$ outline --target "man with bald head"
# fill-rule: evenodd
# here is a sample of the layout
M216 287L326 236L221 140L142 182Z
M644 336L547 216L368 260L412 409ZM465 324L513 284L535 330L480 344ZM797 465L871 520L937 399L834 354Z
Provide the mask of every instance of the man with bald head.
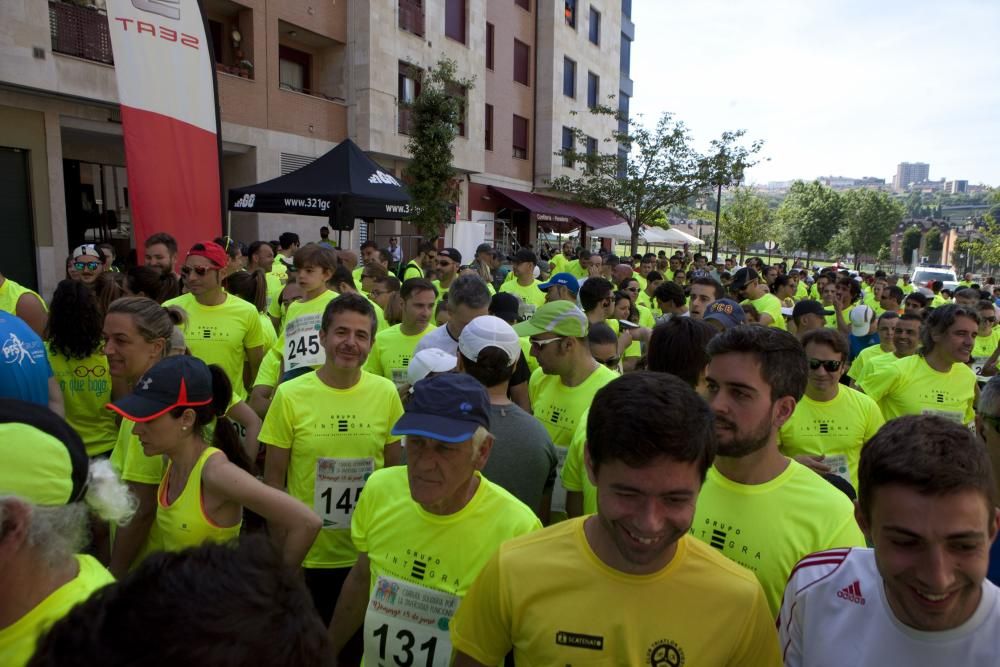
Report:
M627 263L619 263L613 268L612 275L612 281L617 285L621 285L624 281L633 275L633 270Z

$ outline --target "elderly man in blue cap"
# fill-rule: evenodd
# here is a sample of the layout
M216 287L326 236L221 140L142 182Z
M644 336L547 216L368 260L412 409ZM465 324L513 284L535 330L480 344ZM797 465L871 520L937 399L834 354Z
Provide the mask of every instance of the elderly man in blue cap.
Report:
M366 663L381 664L416 657L420 664L445 664L452 651L447 627L459 603L485 563L505 540L539 529L541 524L531 509L481 475L492 446L489 398L483 386L469 375L444 374L416 382L406 411L393 428L393 435L403 435L408 464L373 472L353 510L351 536L360 554L345 583L329 628L334 651L338 653L363 624Z

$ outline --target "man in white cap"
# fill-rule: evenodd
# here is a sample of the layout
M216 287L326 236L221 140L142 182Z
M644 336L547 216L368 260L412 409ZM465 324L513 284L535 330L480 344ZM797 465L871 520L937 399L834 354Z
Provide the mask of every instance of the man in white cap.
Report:
M860 304L853 307L849 313L850 330L849 341L850 350L849 359L852 363L863 349L880 344L876 328L877 323L875 311L867 305Z

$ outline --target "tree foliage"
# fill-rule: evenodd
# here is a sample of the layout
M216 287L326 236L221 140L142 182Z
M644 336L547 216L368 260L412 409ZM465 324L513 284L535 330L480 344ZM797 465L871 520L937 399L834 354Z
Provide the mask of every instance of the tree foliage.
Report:
M796 181L791 187L787 196L777 210L779 240L786 249L798 249L807 251L807 262L813 253L826 248L840 228L844 218L844 208L842 199L836 191L816 181L809 183Z
M940 230L936 227L932 227L924 236L924 248L930 263L938 263L941 258L941 251L943 247L943 241Z
M911 226L904 231L902 239L902 255L901 259L903 263L909 263L914 251L919 249L922 238L922 234L920 228L916 226Z
M716 212L721 213L721 189L742 182L745 170L760 162L755 157L763 147L762 140L754 140L748 147L741 145L746 130L739 130L734 132L724 132L720 138L712 141L708 155L701 160L707 183L714 186L716 201ZM713 245L712 262L718 261L718 245L716 241ZM717 221L721 228L721 214Z
M412 120L407 148L412 157L404 172L407 184L412 200L408 221L415 225L425 239L433 240L438 237L441 226L449 222L459 195L457 173L453 166L453 143L464 113L463 101L450 92L458 88L471 89L472 80L456 79L456 62L445 57L424 74L421 80L421 91L409 108Z
M588 136L577 128L573 128L574 142L572 147L555 153L581 170L580 175L556 177L551 183L553 189L566 193L574 200L588 206L610 208L626 220L631 230L631 253L636 254L639 234L643 226L655 224L662 211L687 200L702 187L703 175L699 156L692 147L687 127L669 113L663 113L652 130L623 117L617 109L601 105L589 112L605 120L613 119L618 129L602 140L604 150L588 151ZM617 150L619 146L628 152L627 158L620 158Z
M862 255L874 255L889 239L892 233L902 220L905 208L885 192L866 189L854 189L841 195L843 222L840 229L831 241L831 249L836 248L839 254L853 254L856 269L860 268Z
M732 198L722 211L720 219L720 234L731 242L739 250L741 258L752 244L769 238L771 230L771 216L766 199L749 188L739 187L732 192Z

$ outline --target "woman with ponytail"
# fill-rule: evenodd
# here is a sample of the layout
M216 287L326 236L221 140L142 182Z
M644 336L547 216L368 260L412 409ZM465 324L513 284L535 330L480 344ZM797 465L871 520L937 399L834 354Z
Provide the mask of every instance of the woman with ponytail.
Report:
M148 551L177 551L207 542L227 542L239 536L245 506L269 521L272 534L284 537L280 546L286 564L296 567L300 565L321 527L321 520L310 508L288 495L266 485L253 476L250 463L225 415L233 390L226 374L221 368L189 356L173 356L159 362L140 378L131 394L109 406L127 420L134 422L133 433L138 437L147 456L165 456L168 466L158 488L154 529Z
M273 346L277 339L277 335L273 323L265 311L267 302L267 284L266 275L260 268L252 271L239 271L228 276L223 282L223 287L227 292L248 302L256 308L260 317L261 323L265 338L264 348L266 352Z

